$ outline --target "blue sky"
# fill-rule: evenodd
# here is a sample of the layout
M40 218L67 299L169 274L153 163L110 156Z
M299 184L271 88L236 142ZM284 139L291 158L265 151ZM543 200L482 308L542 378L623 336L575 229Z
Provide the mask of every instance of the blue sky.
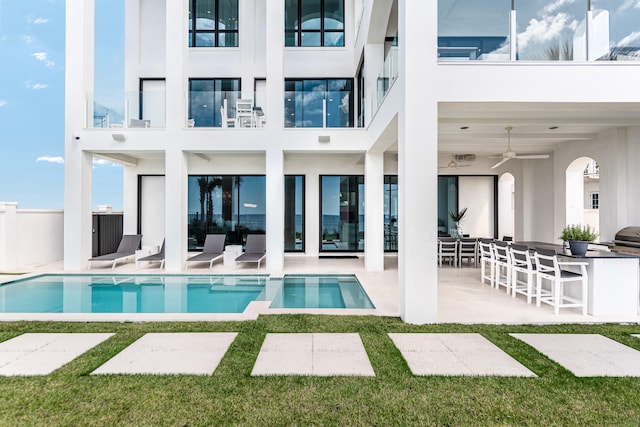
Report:
M65 0L0 0L0 55L3 63L0 67L0 201L18 202L18 207L28 209L62 209L64 202L64 92L65 34ZM96 0L96 15L96 59L96 91L122 91L122 46L122 0ZM94 163L93 178L93 206L108 204L117 210L122 209L123 174L122 167L99 161Z

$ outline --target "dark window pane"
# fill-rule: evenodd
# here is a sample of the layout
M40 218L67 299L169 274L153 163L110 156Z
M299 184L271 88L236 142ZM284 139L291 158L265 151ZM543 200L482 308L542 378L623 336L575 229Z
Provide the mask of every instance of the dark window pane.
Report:
M362 251L364 247L364 176L321 176L321 183L321 251Z
M298 29L298 0L285 0L285 30L293 30Z
M304 176L285 176L285 237L285 251L304 251Z
M296 32L285 32L285 46L297 46L297 42L298 38L297 39L298 33Z
M301 20L301 27L303 30L308 29L313 29L320 30L321 26L321 0L300 0Z
M218 40L218 46L221 47L237 47L238 45L238 33L236 32L225 32L223 33L219 33Z
M198 0L196 3L196 29L199 30L203 29L206 30L215 30L215 0Z
M238 30L238 0L219 0L218 11L218 30Z
M196 33L196 46L199 47L211 47L215 46L215 33L205 33L200 32Z
M324 26L325 30L330 29L344 29L344 0L324 0Z

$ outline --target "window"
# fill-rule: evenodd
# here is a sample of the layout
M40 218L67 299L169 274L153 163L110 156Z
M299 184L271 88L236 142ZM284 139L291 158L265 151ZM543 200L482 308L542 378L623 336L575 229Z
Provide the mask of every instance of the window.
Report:
M285 79L285 127L353 127L354 120L353 95L353 79Z
M248 234L256 234L265 233L266 225L265 203L266 199L266 185L265 176L234 176L224 175L220 176L206 175L188 177L188 226L189 250L202 250L206 234L226 234L226 244L242 244Z
M597 192L595 192L590 194L590 208L593 209L599 209L599 193Z
M238 47L238 0L190 0L189 7L189 47Z
M235 102L238 98L240 93L240 79L189 79L189 119L194 119L194 127L222 127L222 122L221 107L226 105L228 117L235 117Z
M364 176L320 176L320 187L321 225L320 230L321 236L320 251L325 252L360 252L364 250Z
M285 0L285 46L344 46L344 0Z
M397 235L398 225L397 221L398 217L398 179L397 175L388 175L384 177L384 234L385 238L384 245L384 250L388 252L397 252L398 248Z
M285 233L284 240L286 252L302 252L305 250L304 241L304 229L305 223L304 218L305 194L304 189L305 181L304 176L297 176L289 175L285 177L285 214L284 223Z

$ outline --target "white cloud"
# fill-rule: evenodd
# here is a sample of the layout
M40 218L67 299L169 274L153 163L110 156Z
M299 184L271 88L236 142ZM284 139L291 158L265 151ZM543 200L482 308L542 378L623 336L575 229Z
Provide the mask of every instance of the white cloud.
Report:
M633 8L640 9L640 0L624 0L624 1L620 6L617 11L617 13L622 12L631 8Z
M546 16L539 20L534 18L530 20L526 30L518 35L518 45L520 50L524 49L530 44L537 44L544 43L550 40L557 39L565 30L577 28L578 22L570 19L569 15L565 13L560 13L554 16Z
M31 54L36 60L44 63L49 68L54 66L55 62L49 60L48 58L48 54L45 52L35 52Z
M93 160L93 165L94 167L99 166L120 166L117 164L104 159L94 157Z
M548 14L552 14L556 12L556 11L566 5L573 4L577 1L575 0L556 0L556 1L552 3L545 6L542 10L542 11L545 15Z
M31 84L30 80L25 82L25 87L29 89L37 90L41 90L47 88L48 86L48 84L43 83L39 83Z
M41 156L36 159L36 162L45 162L58 164L62 164L65 162L64 161L63 157L59 156Z
M50 20L47 18L35 18L37 19L33 20L33 23L38 25L47 23Z
M622 47L629 46L634 46L636 45L636 41L640 40L640 32L632 32L632 33L623 38L617 45Z
M2 107L6 105L7 105L7 101L5 100L0 100L0 107Z
M35 37L28 35L25 35L21 36L21 39L25 44L30 45L34 43L36 39L35 38Z

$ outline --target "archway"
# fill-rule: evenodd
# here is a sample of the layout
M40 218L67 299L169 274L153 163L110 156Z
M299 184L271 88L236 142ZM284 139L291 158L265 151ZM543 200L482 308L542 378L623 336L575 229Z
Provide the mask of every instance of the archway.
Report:
M498 237L507 236L514 236L515 232L515 177L510 173L505 173L498 179Z
M599 222L599 168L595 160L589 157L580 157L569 164L566 170L566 225L575 224L589 225L598 232L600 227Z

